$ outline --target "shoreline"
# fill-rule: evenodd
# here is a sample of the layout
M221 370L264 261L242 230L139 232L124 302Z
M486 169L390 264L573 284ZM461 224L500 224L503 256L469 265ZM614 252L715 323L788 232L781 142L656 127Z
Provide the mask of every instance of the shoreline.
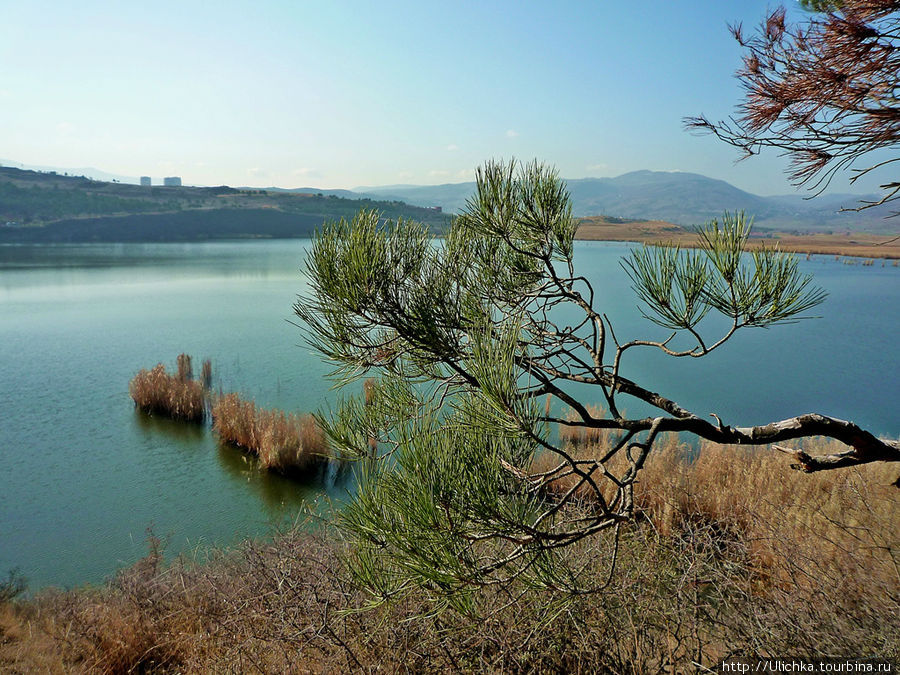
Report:
M827 234L813 233L803 235L768 231L765 236L751 236L749 243L751 249L777 245L781 250L793 253L815 255L830 255L868 259L900 260L900 239L897 234L876 235L869 233ZM698 248L697 234L674 224L663 221L634 221L619 223L596 217L580 219L575 240L591 241L630 242L648 244L660 244L673 243L686 248Z
M748 243L751 250L776 245L783 251L800 254L848 257L864 260L882 259L900 261L900 234L879 235L868 233L826 234L822 233L796 234L777 232L766 232L764 236L751 236ZM698 239L694 232L664 221L629 221L625 223L607 222L601 218L585 218L580 220L574 237L576 241L601 241L615 243L633 243L650 245L675 244L684 248L699 248ZM152 237L139 236L86 238L77 237L17 238L0 236L0 246L19 246L69 244L135 244L196 243L283 239L309 239L314 232L308 231L300 233L270 232L240 234L232 232L201 233L180 231L180 236L165 236L172 233L157 233ZM436 233L435 237L442 238L443 233Z

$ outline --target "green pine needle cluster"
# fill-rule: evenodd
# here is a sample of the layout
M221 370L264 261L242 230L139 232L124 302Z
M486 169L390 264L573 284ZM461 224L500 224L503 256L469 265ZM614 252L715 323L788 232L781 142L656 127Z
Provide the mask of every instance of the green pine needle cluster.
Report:
M568 191L554 170L538 163L490 162L478 171L476 192L443 240L431 237L424 226L409 221L384 221L376 211L361 211L352 221L327 224L318 235L305 263L311 287L294 305L308 342L331 363L338 387L366 380L365 396L350 396L318 419L342 456L355 460L359 489L339 519L356 544L350 569L378 603L424 587L441 606L465 611L478 589L514 581L522 587L582 592L603 585L570 565L565 548L604 530L615 531L632 516L634 483L660 431L687 430L709 437L726 431L622 376L622 355L635 345L656 348L678 355L702 356L744 326L766 326L793 319L825 298L787 255L767 250L748 257L742 253L751 227L740 213L700 228L704 249L686 252L672 247L637 248L623 264L651 321L697 340L694 349L673 353L665 342L618 343L606 318L595 307L591 283L574 272L574 225ZM554 430L560 425L613 432L612 446L599 456L583 459ZM731 329L717 342L701 338L699 324L712 310L732 319ZM659 409L657 417L630 419L619 412L618 399L635 397ZM609 412L602 416L572 395L573 385L592 384ZM535 458L550 459L551 470L534 471ZM569 481L574 487L561 493L549 487Z

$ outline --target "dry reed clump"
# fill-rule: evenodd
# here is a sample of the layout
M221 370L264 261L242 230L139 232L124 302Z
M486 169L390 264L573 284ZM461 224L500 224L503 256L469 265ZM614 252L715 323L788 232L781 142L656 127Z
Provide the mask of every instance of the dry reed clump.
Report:
M323 430L312 415L286 414L282 411L260 409L251 401L244 401L234 392L216 398L212 406L213 431L224 441L245 449L257 455L263 467L284 473L308 470L327 458L328 448Z
M204 389L209 390L212 388L212 368L210 359L207 359L202 362L200 382Z
M177 420L201 423L205 420L207 412L207 389L202 383L192 379L191 357L182 353L177 360L177 374L170 375L163 364L159 364L150 370L142 369L129 383L129 392L137 407L151 414L161 414ZM206 360L204 364L204 374L209 370L211 380L211 367Z
M176 358L177 372L177 379L182 382L185 382L193 379L192 358L191 356L183 353Z

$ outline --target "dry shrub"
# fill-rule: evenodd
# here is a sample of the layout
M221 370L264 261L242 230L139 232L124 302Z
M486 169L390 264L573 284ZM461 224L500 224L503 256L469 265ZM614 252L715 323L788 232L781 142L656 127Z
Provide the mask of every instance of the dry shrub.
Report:
M426 616L430 605L423 594L370 611L360 611L371 599L346 579L343 564L348 548L339 540L294 529L267 542L249 542L228 554L215 554L201 566L179 562L167 569L156 570L154 563L144 560L119 574L113 582L99 589L67 592L45 592L21 609L26 630L17 662L25 673L37 663L39 638L58 665L52 671L115 673L162 672L206 673L213 672L283 673L296 672L629 672L634 651L629 636L614 634L611 623L596 618L614 608L592 598L561 614L543 595L522 596L513 604L504 592L489 592L478 599L479 617L458 615Z
M163 671L168 668L174 669L182 661L177 646L177 640L172 640L172 635L160 634L158 625L129 598L119 597L104 594L96 597L92 603L81 597L70 604L62 598L61 614L69 629L69 638L73 642L80 660L85 664L87 671L112 675L141 672Z
M159 364L151 370L141 369L129 384L129 392L137 407L148 413L165 415L174 419L192 422L204 422L206 415L206 393L201 383L182 377L190 368L188 356L187 371L182 371L183 365L179 356L179 374L174 376L167 373L163 364Z
M245 449L257 455L263 467L281 472L304 471L312 468L328 458L328 448L324 433L312 415L286 414L282 411L260 409L251 401L243 401L235 392L216 398L212 407L213 429L222 440Z
M607 673L689 672L713 668L727 655L860 656L900 657L896 583L890 598L874 587L864 602L852 601L843 588L788 586L773 595L755 592L756 580L738 546L724 551L713 528L694 520L684 522L676 534L664 535L645 523L624 528L619 539L617 572L605 591L560 604L557 594L528 592L515 584L487 588L475 598L471 614L432 614L427 592L415 593L403 601L360 612L372 598L347 580L343 564L349 546L328 529L310 533L304 524L266 541L248 542L231 551L162 568L155 552L99 589L61 593L47 592L19 607L19 663L31 665L51 653L67 669L106 673L164 671L191 673L222 672L574 672ZM614 541L607 536L583 541L568 551L573 563L598 579L606 577ZM20 665L20 673L40 669Z
M158 541L151 537L151 550L148 556L121 572L104 587L75 591L48 590L13 609L25 632L15 649L0 650L0 669L4 672L84 672L114 675L132 673L180 671L196 628L186 611L187 589L177 587L173 582L178 570L177 565L166 571L161 567L162 553Z

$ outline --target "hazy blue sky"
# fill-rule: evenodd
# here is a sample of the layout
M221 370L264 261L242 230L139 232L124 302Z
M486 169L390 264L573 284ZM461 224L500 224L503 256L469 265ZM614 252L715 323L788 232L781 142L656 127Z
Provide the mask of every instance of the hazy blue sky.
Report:
M682 117L702 113L718 120L732 113L741 93L733 77L741 52L726 28L730 21L756 27L768 7L764 2L715 0L618 2L381 1L377 2L194 2L0 1L0 157L29 164L96 168L123 175L181 175L186 183L329 188L400 183L447 183L471 179L473 168L488 158L539 158L556 165L564 177L611 176L638 169L693 171L720 178L757 194L791 193L782 171L784 161L773 154L735 164L738 152L708 137L696 137L682 130Z

